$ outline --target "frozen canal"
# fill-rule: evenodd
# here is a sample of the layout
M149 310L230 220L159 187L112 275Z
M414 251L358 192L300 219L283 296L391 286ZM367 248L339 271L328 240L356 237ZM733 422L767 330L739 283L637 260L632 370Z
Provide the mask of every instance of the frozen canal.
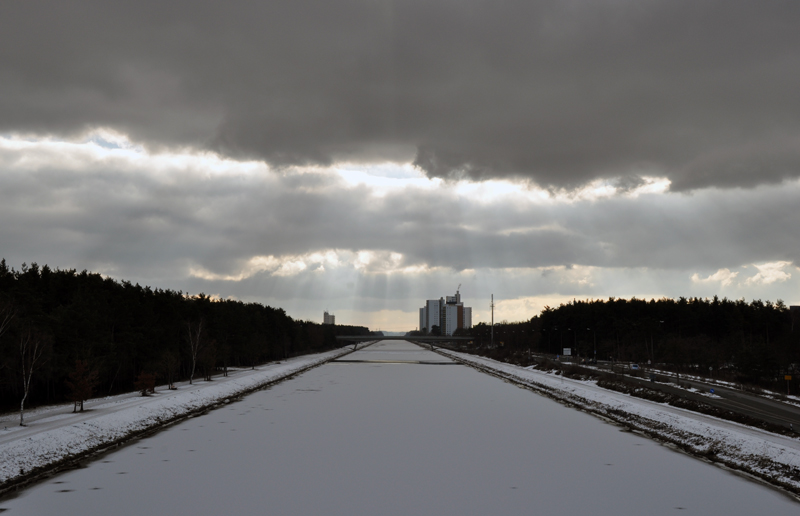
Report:
M108 455L82 469L66 472L0 503L4 515L114 514L119 516L148 514L405 515L535 514L540 515L797 514L800 505L784 495L569 408L408 343L383 342L342 358L351 362L330 363L205 415L188 421Z

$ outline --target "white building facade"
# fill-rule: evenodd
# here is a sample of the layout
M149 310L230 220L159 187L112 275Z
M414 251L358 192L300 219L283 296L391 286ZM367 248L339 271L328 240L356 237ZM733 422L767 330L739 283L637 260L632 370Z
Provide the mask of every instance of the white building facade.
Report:
M440 326L440 312L441 300L427 300L425 306L420 309L420 331L428 331L434 326ZM427 330L422 330L422 328L427 328Z
M460 293L458 290L455 296L447 296L438 300L427 300L425 306L419 309L419 330L429 334L432 331L434 326L438 327L442 335L452 335L458 329L462 328L467 329L472 327L472 314L471 307L464 307L461 298Z

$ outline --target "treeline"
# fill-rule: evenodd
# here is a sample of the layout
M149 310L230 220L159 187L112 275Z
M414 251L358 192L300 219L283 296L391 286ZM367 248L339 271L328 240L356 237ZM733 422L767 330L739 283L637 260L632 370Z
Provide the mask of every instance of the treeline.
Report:
M0 410L18 409L24 397L26 405L79 400L72 399L88 388L97 396L146 389L157 380L170 384L180 379L208 377L216 370L227 370L227 366L252 367L260 363L339 347L335 335L369 335L366 327L324 325L291 319L283 309L231 300L214 300L202 294L190 297L179 291L157 289L103 277L95 273L53 269L35 264L14 271L3 259L0 263Z
M523 354L529 350L539 353L560 354L566 347L581 360L611 360L658 364L674 370L725 376L732 379L785 390L784 375L800 371L800 342L800 313L791 311L782 301L770 302L721 299L716 296L712 299L689 298L648 300L639 299L577 300L556 308L546 307L540 314L525 322L496 324L494 329L497 352ZM471 330L478 344L485 348L490 339L490 327L480 324Z

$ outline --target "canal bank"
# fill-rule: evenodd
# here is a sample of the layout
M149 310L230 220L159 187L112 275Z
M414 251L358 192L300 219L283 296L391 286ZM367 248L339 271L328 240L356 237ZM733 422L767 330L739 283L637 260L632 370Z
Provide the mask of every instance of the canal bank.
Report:
M65 472L0 504L10 514L61 514L91 510L125 515L145 512L211 514L245 511L281 514L426 514L595 514L599 515L672 514L681 509L701 514L752 514L765 511L796 512L798 504L782 494L665 447L556 402L407 343L379 343L346 357L359 362L331 362L139 441L79 470Z
M21 427L13 423L0 430L0 496L51 475L59 470L73 468L97 455L191 417L201 414L249 393L262 389L329 361L350 354L353 349L343 348L323 353L302 356L237 372L228 377L219 377L212 381L182 382L176 390L161 389L149 396L119 396L106 400L92 400L91 408L85 412L73 413L58 407L52 407L29 419L28 425Z

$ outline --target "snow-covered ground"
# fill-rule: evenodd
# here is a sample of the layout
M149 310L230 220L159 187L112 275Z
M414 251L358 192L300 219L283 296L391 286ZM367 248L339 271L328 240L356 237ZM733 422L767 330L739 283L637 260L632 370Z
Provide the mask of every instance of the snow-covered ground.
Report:
M130 516L145 514L189 514L196 516L228 514L429 516L552 515L630 516L796 514L800 504L779 493L616 426L408 343L387 340L294 377L135 441L81 467L65 471L0 501L2 516L42 516L91 513Z
M32 473L77 456L99 450L132 436L188 415L292 375L298 372L351 352L352 348L347 347L323 353L292 358L282 362L269 364L260 367L235 371L228 377L215 377L211 382L195 381L192 386L185 382L177 384L177 390L157 389L156 394L144 397L135 393L91 400L84 405L88 410L73 414L71 404L40 408L26 413L26 427L19 426L19 415L13 413L0 416L0 486L28 476Z
M429 516L478 516L511 514L621 516L631 515L722 514L727 516L798 513L797 502L773 490L695 459L602 420L405 342L385 341L236 400L135 441L83 466L55 475L0 502L2 516L42 516L91 513L130 516L145 514L191 514L195 516L230 514Z
M796 494L800 493L800 440L775 434L721 419L603 389L591 381L578 381L477 356L440 349L440 353L531 388L552 398L629 427L635 430L673 444L687 452L750 474L773 485L782 487Z
M366 456L382 457L381 446L387 446L385 431L395 436L388 443L412 441L415 448L431 439L456 455L426 465L440 472L428 481L438 485L434 499L439 499L444 480L453 496L486 467L493 471L509 471L507 480L523 481L523 471L536 471L544 463L552 475L553 457L529 458L510 469L510 461L520 453L540 453L543 442L556 447L556 455L572 451L584 466L588 461L598 467L621 466L626 451L613 449L614 460L598 457L588 459L593 450L612 450L614 441L599 422L589 430L586 421L573 420L570 409L553 410L535 401L539 396L517 397L493 384L472 383L478 379L458 373L460 366L404 365L410 361L431 361L431 353L411 345L395 343L370 347L368 351L351 355L347 359L368 358L371 364L332 364L300 378L319 378L309 386L299 379L278 391L263 391L264 399L284 407L292 407L282 393L332 393L341 385L353 384L352 389L338 397L340 403L320 402L312 408L295 407L291 417L270 419L248 427L253 434L248 450L258 449L263 432L274 433L278 424L288 425L286 435L268 442L297 451L297 481L304 483L315 455L329 453L329 445L341 450L342 459L358 452L368 438L376 441ZM227 378L181 386L176 392L163 390L147 399L130 394L92 401L89 412L71 415L68 407L46 407L29 413L30 427L18 428L13 414L7 430L0 429L0 480L8 485L31 472L83 454L113 446L117 442L159 426L168 421L201 412L237 396L351 351L343 349L259 367L256 371L241 370ZM603 389L590 382L577 381L461 353L441 351L451 357L530 388L549 397L669 443L688 452L751 474L795 494L800 491L800 441L745 426ZM651 460L636 459L615 474L615 481L600 480L599 471L586 475L565 463L562 479L555 483L570 485L577 474L583 487L594 481L597 493L588 499L597 501L602 497L617 499L607 493L619 488L621 471L632 471L628 483L640 477L649 479L634 492L646 489L647 495L627 494L634 507L643 500L661 496L661 489L648 487L657 471L635 471L642 464L671 469L659 461L672 460L662 455ZM489 468L489 447L496 439L486 440L488 436L517 427L523 433L501 453L516 450L510 456ZM203 464L218 464L229 457L215 449L226 441L216 436ZM265 465L280 463L279 471L285 474L288 458L273 456L278 450L270 448L270 454L257 460ZM407 482L405 474L419 476L420 465L410 463L403 474L397 473L395 482ZM123 448L125 456L141 457L152 444ZM28 507L47 488L42 484L19 502ZM363 416L376 423L375 436L368 437ZM254 402L249 396L248 401L226 405L224 410L237 410ZM556 446L563 432L583 432ZM261 474L276 474L273 483L289 482L267 467ZM461 456L468 461L455 468L445 465ZM434 455L434 450L419 450L417 461ZM158 433L158 439L175 440L173 431ZM474 471L467 469L476 454L482 455ZM417 406L436 402L436 407L421 413ZM554 421L554 430L537 427L545 421ZM398 457L404 457L413 449L402 445ZM344 427L337 438L329 430L338 425ZM239 458L227 467L233 476L236 470ZM352 436L356 445L348 449L345 436ZM187 446L190 457L196 455L197 445ZM407 463L395 456L392 468ZM468 413L479 419L467 421L459 419ZM485 421L489 429L479 429L478 421ZM141 469L145 479L153 465ZM465 431L475 426L474 436L468 437ZM119 493L127 493L130 489L121 483ZM198 418L198 429L203 427L206 418ZM341 418L362 421L357 424L349 424ZM157 457L159 463L177 457ZM281 490L270 490L270 497L276 497ZM225 431L246 430L240 425ZM321 428L319 435L311 435L314 428ZM322 472L327 467L324 460L319 463ZM540 489L539 497L553 488ZM152 481L141 487L152 490ZM589 448L576 444L594 442ZM189 420L173 428L183 429ZM541 479L527 487L532 491ZM61 487L55 493L72 492ZM226 453L239 457L243 451ZM695 480L680 488L688 490ZM500 405L507 411L495 414ZM459 467L471 473L458 474ZM108 500L113 507L117 495ZM63 477L53 484L64 484ZM386 472L375 465L380 475ZM291 482L280 489L290 489ZM313 444L314 454L307 451Z

